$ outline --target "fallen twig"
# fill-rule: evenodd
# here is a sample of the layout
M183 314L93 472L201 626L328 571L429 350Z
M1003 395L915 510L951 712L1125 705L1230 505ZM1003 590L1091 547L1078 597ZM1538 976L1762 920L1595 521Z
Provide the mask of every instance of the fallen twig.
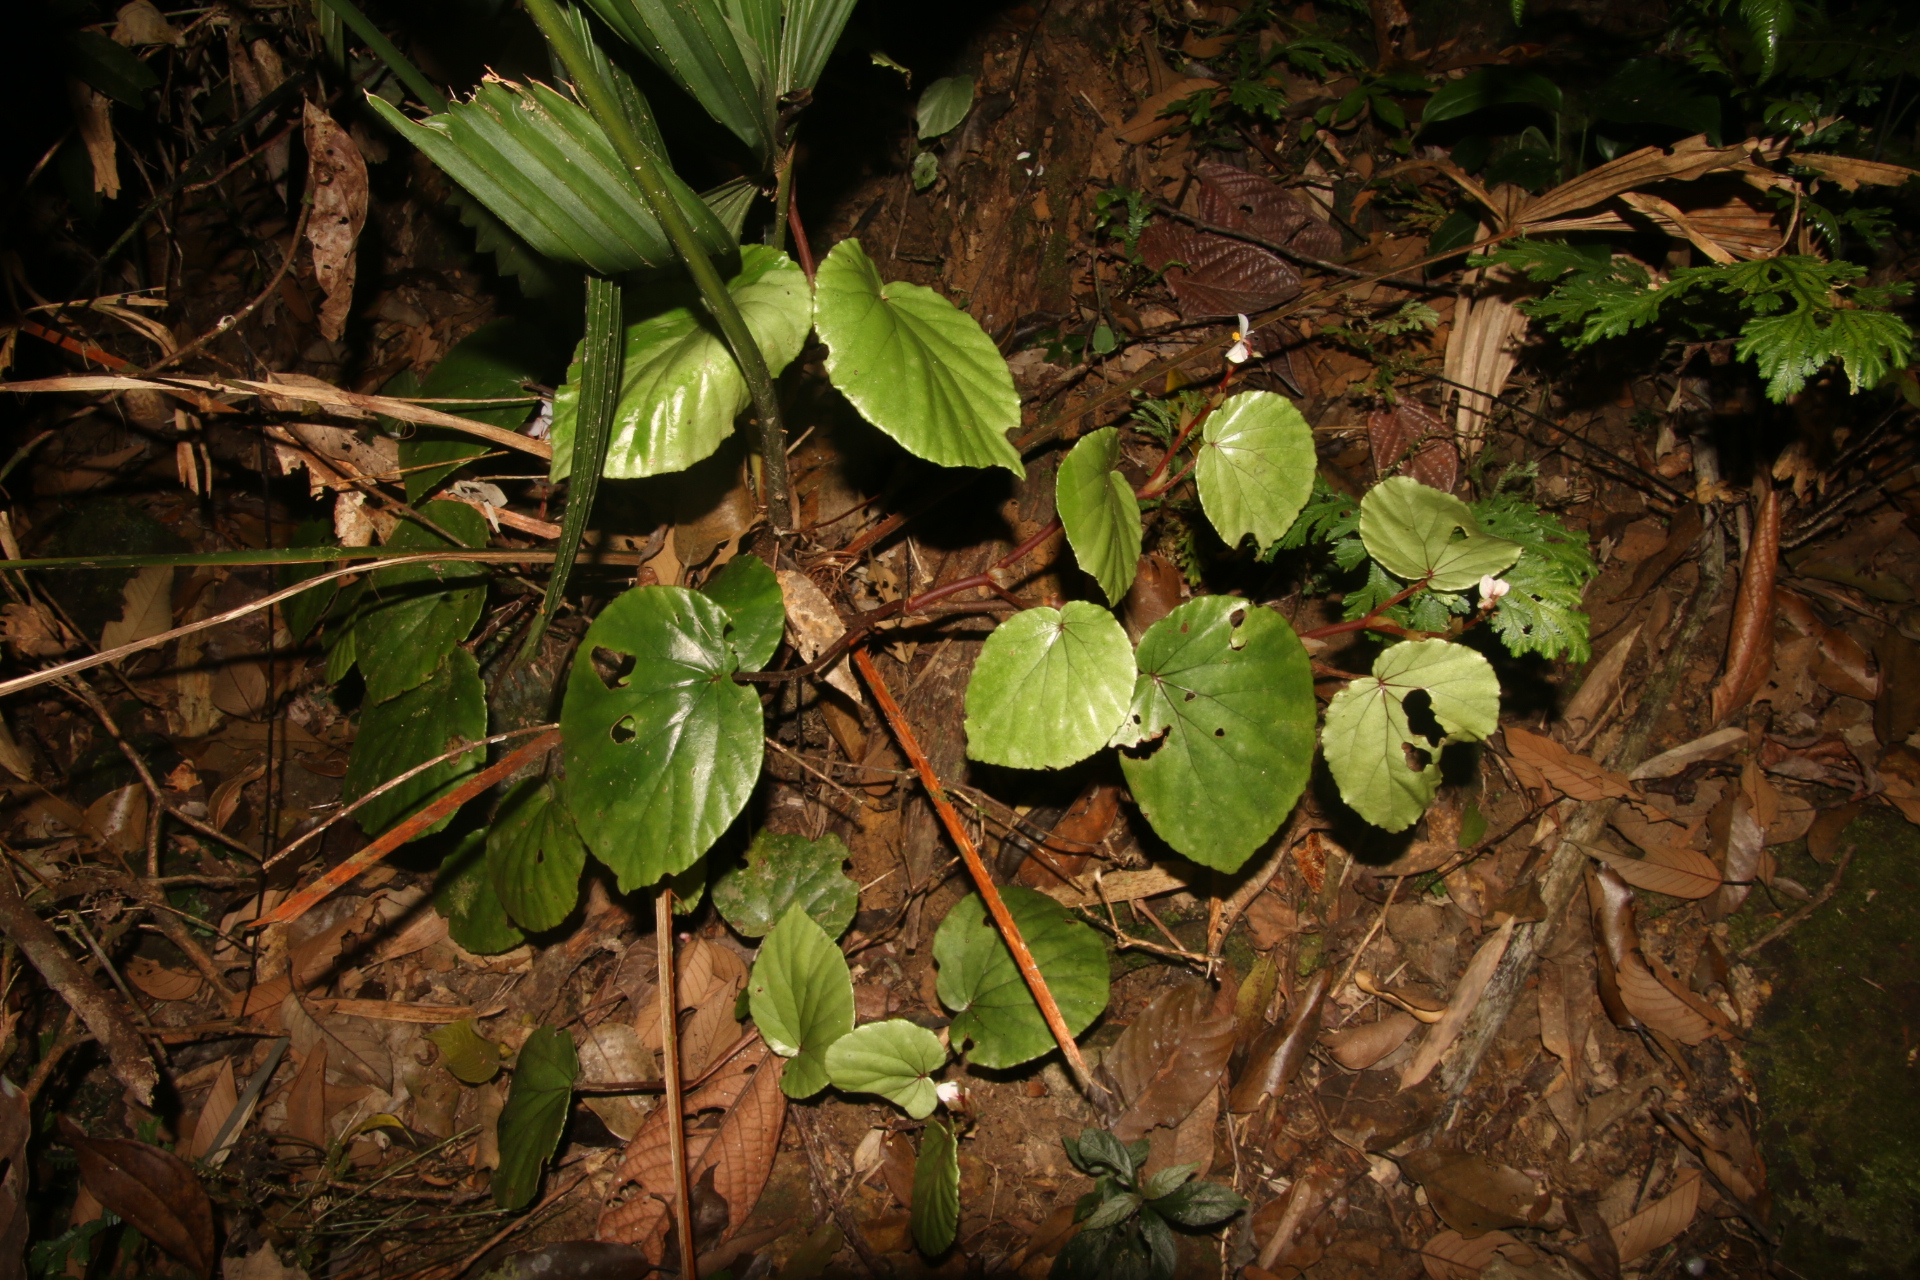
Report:
M992 880L968 831L947 797L931 763L919 745L903 713L865 650L855 649L852 658L921 779L936 810L957 846L982 898L1001 933L1048 1026L1081 1087L1091 1099L1107 1093L1095 1081L1033 956Z

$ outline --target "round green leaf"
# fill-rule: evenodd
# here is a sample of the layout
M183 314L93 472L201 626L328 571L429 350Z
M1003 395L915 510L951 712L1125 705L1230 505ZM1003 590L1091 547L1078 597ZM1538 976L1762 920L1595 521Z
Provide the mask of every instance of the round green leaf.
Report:
M425 682L392 699L365 708L342 782L342 800L353 802L389 780L466 742L486 737L487 713L484 688L473 656L456 647ZM480 767L485 750L476 748L433 766L373 798L355 813L360 827L370 834L380 833ZM429 831L441 830L452 815L429 827Z
M1114 739L1131 793L1155 830L1179 852L1205 865L1231 874L1265 841L1301 795L1311 767L1316 709L1308 654L1278 613L1231 596L1206 596L1183 604L1147 631L1136 654L1139 672L1129 713Z
M856 239L842 240L820 264L815 278L814 325L831 350L825 363L830 380L865 418L917 456L942 466L1003 467L1022 477L1025 467L1004 434L1020 425L1019 399L1004 358L974 319L928 288L904 282L884 282Z
M1262 553L1289 530L1310 495L1317 462L1311 429L1292 401L1273 392L1251 391L1232 396L1206 418L1194 473L1204 510L1223 540L1232 547L1249 533Z
M525 941L525 935L509 918L488 877L486 866L486 829L476 828L465 833L443 860L436 877L433 901L436 910L447 920L449 937L465 950L481 955L492 955L507 952Z
M1522 550L1518 544L1481 533L1470 508L1460 499L1407 477L1394 477L1380 482L1362 498L1359 531L1368 554L1388 571L1407 581L1426 580L1433 590L1458 591L1477 586L1482 576L1499 574L1514 563Z
M770 1048L788 1060L780 1085L789 1098L811 1097L829 1083L826 1055L832 1045L853 1030L854 1012L852 981L846 961L835 942L795 903L768 935L755 961L747 988L752 1019Z
M630 590L607 607L584 636L570 674L560 719L568 763L564 798L588 847L617 873L622 891L649 885L692 864L739 815L758 777L763 752L761 703L753 690L731 681L738 661L726 639L728 614L710 598L677 587L651 586ZM631 658L632 668L622 677L614 672ZM605 676L596 664L609 663Z
M517 318L500 318L480 327L452 347L416 387L395 388L400 377L412 378L410 369L382 388L382 394L441 399L525 399L529 394L521 384L551 378L552 338L550 328ZM408 502L417 503L466 460L486 452L488 447L449 429L411 426L399 443L399 456ZM465 405L445 407L459 416L514 431L531 416L533 406L522 403L490 408Z
M947 1062L947 1050L931 1031L901 1018L862 1025L834 1042L825 1054L825 1065L833 1086L846 1091L872 1093L888 1098L916 1120L928 1117L937 1105L936 1085L930 1076Z
M564 1030L545 1026L534 1029L523 1045L515 1066L511 1090L498 1122L499 1165L492 1180L493 1197L499 1209L519 1209L531 1201L538 1188L542 1168L556 1149L571 1107L571 1092L579 1071L577 1054L571 1038Z
M914 1171L910 1225L916 1245L928 1257L938 1257L952 1246L957 1232L960 1185L956 1139L951 1127L940 1121L934 1121L924 1128Z
M1418 819L1431 801L1440 780L1439 749L1446 741L1481 741L1498 726L1499 682L1489 662L1475 650L1439 639L1400 643L1384 651L1374 662L1372 676L1355 680L1333 697L1327 709L1322 740L1327 761L1344 800L1367 821L1389 831L1402 831ZM1445 737L1436 741L1410 728L1405 702L1417 690L1424 690Z
M744 553L737 555L703 585L702 592L725 608L730 620L728 638L739 657L740 669L754 671L762 669L773 655L781 639L786 621L783 595L774 572L759 557Z
M932 82L923 91L916 108L917 137L923 140L942 136L958 126L965 118L973 103L975 90L974 79L969 76L950 76Z
M516 784L503 799L487 832L486 860L488 879L503 908L521 928L538 933L556 927L566 919L578 901L580 877L585 864L585 850L570 815L547 780L529 777Z
M796 834L776 833L764 830L757 834L748 850L746 863L723 874L713 885L713 901L727 922L746 937L762 937L769 933L792 906L799 905L832 938L837 938L850 925L858 905L858 886L840 869L850 854L838 837L830 834L814 842Z
M1056 504L1069 542L1082 569L1095 578L1111 605L1118 606L1135 579L1142 545L1142 527L1138 501L1131 485L1115 468L1121 456L1118 429L1109 426L1083 437L1061 463L1056 480Z
M934 956L938 965L937 992L942 1003L956 1012L949 1033L953 1043L971 1042L966 1055L970 1063L991 1068L1015 1067L1055 1049L1055 1042L1033 996L978 894L969 896L949 911L935 935ZM1077 1036L1105 1009L1109 993L1109 973L1104 942L1096 931L1072 916L1063 905L1034 890L1010 884L999 890L1061 1011L1070 1033Z
M454 1077L467 1085L486 1084L498 1074L502 1066L502 1046L479 1035L470 1019L463 1018L435 1029L426 1036L441 1050L443 1064Z
M989 763L1025 768L1060 768L1075 763L1104 746L1125 713L1133 677L1132 651L1123 628L1110 611L1089 602L1072 600L1060 611L1046 606L1024 610L999 625L986 640L967 687L965 726L969 756Z
M735 419L751 402L751 395L728 344L712 323L691 282L679 281L640 291L628 309L618 401L602 473L609 478L634 478L682 471L715 452L731 433ZM741 269L727 284L772 373L777 375L797 354L811 324L805 275L785 254L757 244L741 248ZM570 474L582 366L577 353L565 384L554 394L551 476L557 480Z
M483 609L487 571L469 562L409 563L375 570L369 577L354 626L357 661L364 676L370 701L377 703L392 698L428 679L448 653L466 639ZM452 501L433 501L420 508L420 513L472 550L486 546L489 532L485 520L472 506ZM417 551L442 550L453 544L421 525L402 519L387 542L390 548Z

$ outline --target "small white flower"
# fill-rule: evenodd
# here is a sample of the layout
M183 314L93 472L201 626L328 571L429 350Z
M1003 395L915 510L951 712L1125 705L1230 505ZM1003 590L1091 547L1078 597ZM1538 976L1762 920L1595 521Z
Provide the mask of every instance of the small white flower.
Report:
M1237 326L1233 333L1234 344L1225 352L1225 358L1230 362L1237 365L1249 359L1252 353L1249 343L1249 339L1252 327L1247 316L1243 314L1237 316Z
M940 1102L951 1108L964 1095L964 1090L958 1082L953 1081L937 1082L936 1089L936 1094Z
M1483 575L1478 587L1483 606L1491 605L1510 592L1511 584L1505 580L1496 578L1490 575Z

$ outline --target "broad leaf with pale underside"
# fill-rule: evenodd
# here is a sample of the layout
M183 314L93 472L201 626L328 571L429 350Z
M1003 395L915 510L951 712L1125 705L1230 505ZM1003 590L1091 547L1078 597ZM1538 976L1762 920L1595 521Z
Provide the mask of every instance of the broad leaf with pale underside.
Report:
M827 1054L831 1046L853 1029L854 1010L852 982L846 960L831 938L809 917L803 907L795 903L767 937L754 964L747 989L753 1021L770 1048L789 1060L781 1081L782 1090L792 1098L808 1098L829 1084Z
M648 586L628 591L603 610L582 641L569 677L561 718L567 765L564 798L588 847L617 873L623 892L648 885L691 866L738 816L758 778L763 751L761 703L753 690L730 679L738 662L726 636L730 618L721 606L702 595L676 587Z
M735 418L751 403L751 393L728 345L690 282L682 281L629 292L618 399L603 472L611 478L636 478L682 471L714 453L732 432ZM740 269L727 284L772 373L778 375L796 356L811 324L805 274L783 253L761 246L742 247ZM577 360L554 398L552 478L570 475L580 366Z
M897 1104L914 1119L925 1119L937 1105L936 1086L931 1076L947 1062L947 1049L933 1033L902 1018L862 1025L834 1042L826 1053L826 1068L832 1084L843 1091L878 1094Z
M1460 591L1477 585L1483 576L1499 574L1513 564L1522 550L1517 544L1482 533L1470 508L1460 499L1424 485L1409 477L1394 477L1380 482L1362 499L1359 532L1368 554L1388 571L1408 582L1424 581L1436 591Z
M1372 676L1356 680L1334 696L1327 710L1322 740L1327 761L1344 800L1367 821L1392 832L1406 829L1424 813L1440 781L1439 750L1447 741L1481 741L1498 726L1499 680L1487 660L1474 650L1442 640L1409 641L1389 648L1374 661ZM1436 742L1411 728L1405 701L1417 690L1424 691L1444 736Z
M814 325L830 351L825 364L830 380L865 418L917 456L942 466L1003 467L1022 477L1025 468L1005 433L1020 426L1019 398L1005 361L976 320L931 289L904 282L882 282L878 269L853 238L840 242L819 266L815 281Z
M1232 547L1250 533L1262 555L1290 529L1311 494L1317 462L1311 429L1293 402L1275 393L1254 391L1232 396L1205 419L1194 474L1204 510L1223 540Z
M981 898L972 894L950 910L935 935L934 956L938 966L937 992L942 1003L955 1012L949 1035L955 1045L970 1041L966 1059L977 1065L1000 1069L1020 1065L1056 1048L1037 1003ZM1034 890L1010 884L999 891L1061 1011L1070 1034L1079 1035L1107 1005L1109 991L1109 970L1102 936L1050 898Z
M1061 768L1079 761L1104 746L1125 713L1133 679L1132 651L1123 628L1111 612L1089 602L1071 601L1061 611L1045 606L1025 610L1004 621L988 638L970 677L966 697L968 755L985 762L1024 768Z
M510 1210L529 1204L538 1188L542 1169L556 1148L570 1110L573 1085L579 1074L578 1058L570 1035L563 1030L545 1025L534 1030L522 1046L515 1065L512 1086L498 1122L499 1165L492 1180L493 1199L499 1208Z
M1136 655L1138 671L1130 710L1113 739L1131 792L1156 832L1180 853L1217 870L1233 872L1269 837L1303 791L1312 760L1315 709L1309 660L1303 646L1280 614L1234 597L1207 595L1181 606L1146 631Z
M1119 429L1108 427L1083 436L1061 463L1056 479L1056 504L1069 542L1082 569L1095 578L1111 605L1118 606L1135 580L1142 546L1142 526L1138 500L1131 485L1116 468L1120 458Z
M951 1247L956 1236L960 1207L960 1181L955 1134L946 1123L935 1120L923 1130L914 1171L910 1225L915 1244L927 1257L938 1257Z
M350 803L409 770L467 742L475 742L487 736L486 693L473 657L457 647L427 680L399 696L364 709L342 784L342 799ZM362 830L371 833L382 832L478 768L484 759L484 750L477 747L431 767L369 800L354 814ZM448 816L421 833L439 830L452 818Z
M571 816L546 779L528 778L514 785L502 801L487 832L486 861L489 882L505 910L520 927L537 932L558 927L576 905L586 852Z

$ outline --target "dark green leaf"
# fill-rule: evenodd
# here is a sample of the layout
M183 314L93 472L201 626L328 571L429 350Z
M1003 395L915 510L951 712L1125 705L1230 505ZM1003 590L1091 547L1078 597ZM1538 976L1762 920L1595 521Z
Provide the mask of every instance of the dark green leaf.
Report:
M1470 114L1488 107L1502 105L1536 106L1554 113L1561 109L1563 98L1561 88L1550 79L1538 73L1511 67L1500 66L1485 68L1443 85L1426 103L1421 122L1423 127Z
M858 886L840 869L850 854L837 836L829 834L814 842L800 835L761 830L749 848L746 863L723 874L713 886L714 903L728 923L745 936L755 938L767 935L792 906L799 905L832 938L838 938L851 922L858 905Z
M547 328L507 317L483 325L451 348L414 391L383 388L382 394L438 399L519 400L523 403L497 406L438 406L461 417L514 431L531 416L534 406L524 402L529 393L522 384L551 376L551 343ZM470 437L430 427L417 427L400 441L399 454L408 501L416 504L468 459L488 451Z
M543 1167L558 1145L570 1109L572 1088L578 1075L578 1060L572 1040L563 1029L540 1026L529 1035L516 1062L511 1090L498 1122L499 1166L491 1183L497 1207L508 1210L522 1208L535 1197Z
M939 968L937 989L940 1000L956 1014L949 1030L955 1045L970 1042L968 1061L991 1068L1016 1067L1056 1047L1032 994L978 894L968 896L949 911L936 933L933 952ZM1104 943L1099 934L1052 899L1032 889L1009 884L999 891L1062 1012L1069 1034L1079 1035L1107 1005L1109 974Z
M486 868L486 830L482 828L466 832L446 856L437 874L434 892L434 906L448 922L449 937L465 950L482 955L501 954L525 942L525 935L507 915L498 895L494 892Z
M924 1127L914 1170L910 1226L916 1245L927 1257L938 1257L952 1246L957 1230L959 1215L959 1173L956 1138L949 1125L937 1120Z
M507 914L523 928L537 933L559 926L571 912L578 901L580 876L585 864L585 850L569 813L546 779L527 778L514 785L503 798L488 830L486 860L489 880Z
M630 45L647 56L718 121L744 142L764 164L771 159L778 135L775 51L765 25L737 21L720 0L588 0L595 12Z
M974 99L975 85L972 77L962 75L942 78L931 83L923 91L916 108L917 136L922 140L940 137L958 126L970 111Z
M1143 1195L1150 1201L1159 1199L1190 1180L1200 1167L1198 1162L1162 1167L1150 1175L1142 1188Z
M1083 1231L1099 1231L1116 1226L1134 1215L1143 1203L1142 1196L1131 1192L1124 1192L1104 1200L1089 1219L1083 1225Z
M75 75L99 92L135 110L145 110L147 92L159 86L162 80L147 64L130 50L99 32L88 30L78 30L69 33L71 66Z
M430 1031L426 1036L440 1049L443 1066L463 1084L476 1085L487 1083L499 1073L503 1064L504 1047L479 1035L471 1019L463 1018Z
M351 803L393 778L462 744L486 737L487 713L484 690L474 658L464 650L454 649L428 679L400 696L364 709L342 783L342 799ZM363 830L373 835L383 831L481 767L485 750L476 748L429 768L366 802L354 815ZM449 817L429 829L442 829Z
M1078 1143L1079 1167L1085 1172L1094 1173L1103 1168L1118 1176L1124 1183L1131 1185L1136 1173L1136 1165L1129 1146L1105 1130L1088 1127L1082 1130Z
M778 647L786 622L784 599L776 576L761 558L744 552L736 556L702 586L701 591L723 607L731 620L728 635L743 670L756 671L764 668Z
M486 571L465 561L407 563L377 570L370 575L366 595L360 600L354 628L358 663L366 680L368 696L375 703L396 697L427 679L450 652L466 639L484 606ZM421 514L471 549L485 547L489 535L485 520L474 508L456 501L432 501L419 509ZM387 544L391 548L418 551L441 550L454 544L411 520L400 520Z
M754 691L731 681L738 662L726 638L728 614L709 598L676 587L651 586L630 590L607 607L584 636L568 681L561 719L567 759L566 802L589 849L616 871L625 892L688 868L739 815L758 777L763 750L761 705ZM599 660L620 668L630 657L634 665L625 675L595 669Z
M1219 1224L1247 1207L1248 1202L1229 1187L1215 1183L1195 1180L1187 1182L1175 1190L1153 1201L1152 1207L1158 1214L1179 1225L1197 1228L1209 1228Z
M295 642L302 643L330 610L340 586L337 580L286 599L280 606L281 616ZM292 547L314 547L332 545L336 541L331 521L315 520L302 523L295 529L288 542ZM320 562L285 566L279 570L279 582L282 588L342 567L337 564Z

